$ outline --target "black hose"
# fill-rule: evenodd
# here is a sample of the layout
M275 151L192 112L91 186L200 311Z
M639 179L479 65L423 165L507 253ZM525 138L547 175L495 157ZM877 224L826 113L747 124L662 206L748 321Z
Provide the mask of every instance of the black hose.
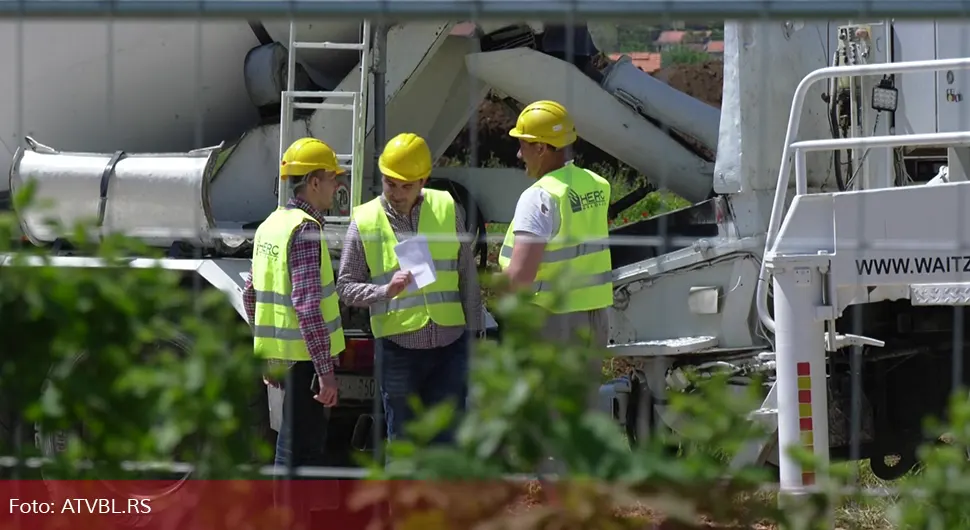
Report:
M433 189L448 191L456 201L465 211L467 229L476 236L474 251L480 254L478 268L482 270L486 269L488 256L487 231L485 218L481 210L467 188L461 184L447 179L437 179L431 178L426 187Z
M833 138L841 138L838 125L838 107L841 97L841 92L838 96L834 94L830 95L831 100L829 104L829 120L830 132ZM842 171L841 150L834 150L834 173L838 190L841 191L846 191L845 186L846 186Z

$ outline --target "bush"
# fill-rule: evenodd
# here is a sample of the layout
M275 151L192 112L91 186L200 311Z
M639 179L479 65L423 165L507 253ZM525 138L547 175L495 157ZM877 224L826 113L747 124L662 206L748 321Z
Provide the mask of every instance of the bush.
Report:
M396 518L414 519L403 524L437 520L440 528L490 528L515 523L515 528L633 528L643 524L643 516L659 511L690 528L702 528L702 515L721 521L757 522L765 519L782 520L783 514L755 493L769 477L765 468L729 470L727 461L749 439L763 433L744 417L761 400L755 393L740 395L730 389L725 379L716 377L700 387L696 395L673 395L672 410L687 417L681 433L646 441L632 450L625 436L611 416L586 409L587 397L599 382L589 377L589 359L604 354L581 347L549 344L536 340L543 318L522 294L501 296L493 306L504 324L502 344L487 340L479 343L474 356L471 409L461 420L456 447L425 446L452 417L454 408L446 403L429 410L407 428L413 440L389 443L387 468L373 467L375 479L422 479L421 485L397 489L385 481L365 490L361 504L390 501ZM547 496L552 493L560 502L517 513L530 490L525 484L502 480L509 474L534 474L551 455L560 469L568 470L569 479L541 486ZM679 458L671 458L672 447ZM533 502L537 487L532 485Z
M8 344L0 368L0 388L11 415L27 433L36 425L40 434L53 436L55 465L44 475L68 478L129 476L121 468L123 461L184 461L197 463L196 477L238 476L238 464L268 457L269 448L250 435L254 425L248 422L261 368L252 353L250 333L219 290L192 291L181 273L156 267L127 267L125 256L151 256L155 253L119 236L93 241L82 226L60 229L74 247L104 259L107 268L50 266L49 257L31 250L16 252L0 271L0 329ZM6 433L0 453L24 457L38 454L38 448ZM0 216L0 252L9 253L17 224L14 215L3 212ZM20 212L31 206L30 186L15 199ZM82 460L96 463L87 471L76 465Z
M371 466L374 478L419 479L424 482L376 482L359 492L358 505L391 501L394 516L424 528L638 528L661 515L685 528L709 528L710 521L727 524L781 524L793 528L821 527L826 512L851 510L873 499L872 495L839 492L855 478L834 465L822 491L777 508L774 497L760 490L773 479L765 468L732 469L727 463L744 443L764 434L744 416L760 402L760 384L740 393L721 376L698 382L692 393L671 395L670 409L684 418L677 432L631 445L615 422L605 413L586 409L586 397L598 382L588 374L589 359L604 355L575 344L550 345L536 339L542 318L521 294L503 294L489 303L505 324L503 342L481 341L473 357L471 411L461 419L457 445L433 448L425 443L454 417L448 404L429 409L407 428L414 440L388 444L389 466ZM126 460L189 461L197 466L196 477L246 478L240 464L267 457L270 449L251 433L250 408L261 366L252 354L249 332L220 292L193 292L179 273L154 267L129 267L124 256L152 254L120 236L93 242L79 226L69 233L72 243L105 259L111 268L52 267L45 255L31 251L11 252L17 223L11 214L0 214L0 251L11 257L0 270L0 325L8 346L0 363L0 388L6 413L18 417L23 428L37 424L44 433L64 432L66 444L44 476L71 478L131 476L120 465ZM892 501L882 505L886 526L846 524L847 528L961 529L970 527L970 513L964 501L970 490L970 395L964 389L953 394L946 421L927 422L928 437L946 441L921 448L922 467L896 485ZM547 466L550 455L564 476L539 483L507 480L510 473L530 475ZM32 444L7 432L0 453L23 457L39 454ZM15 199L21 211L29 205L29 189ZM490 292L504 293L504 285L486 285ZM78 466L80 461L95 462L93 469ZM30 470L18 469L20 477L30 477Z

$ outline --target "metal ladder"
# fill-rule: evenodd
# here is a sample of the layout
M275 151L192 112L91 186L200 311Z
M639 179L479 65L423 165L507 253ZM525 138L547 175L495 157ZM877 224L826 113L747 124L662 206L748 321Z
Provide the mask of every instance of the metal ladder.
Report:
M359 205L362 185L364 145L366 130L366 112L369 88L368 78L371 34L371 23L366 20L362 23L360 43L313 42L297 41L296 36L296 23L291 20L289 26L287 69L287 85L281 96L280 141L280 161L287 147L296 139L291 137L291 131L294 109L333 110L348 110L353 112L352 137L352 152L348 154L337 154L338 163L350 172L350 208ZM299 49L328 50L355 50L359 52L360 82L358 91L335 90L331 91L295 91L296 56ZM284 206L289 198L289 189L281 179L278 184L278 206ZM326 217L327 222L342 223L349 223L349 216ZM305 98L325 98L325 102L313 103L296 101Z

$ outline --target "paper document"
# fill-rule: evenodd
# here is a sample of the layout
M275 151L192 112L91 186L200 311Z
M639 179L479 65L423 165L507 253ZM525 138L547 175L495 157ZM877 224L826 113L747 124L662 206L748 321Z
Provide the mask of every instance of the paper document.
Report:
M409 284L407 290L411 292L424 287L436 281L436 271L427 239L424 235L419 234L400 243L395 246L395 253L400 265L400 270L410 272L415 280Z
M485 329L497 329L498 325L496 321L493 317L488 310L483 308Z

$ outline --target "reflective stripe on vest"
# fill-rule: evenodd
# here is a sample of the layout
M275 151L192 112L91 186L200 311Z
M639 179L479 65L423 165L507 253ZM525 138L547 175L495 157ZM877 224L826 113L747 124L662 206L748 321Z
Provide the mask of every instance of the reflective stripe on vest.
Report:
M443 326L465 326L465 318L459 295L458 255L460 247L456 230L456 204L448 192L424 188L417 233L427 235L429 248L436 271L436 282L412 292L405 291L390 300L375 303L370 306L370 321L374 337L382 337L420 330L432 321ZM394 249L398 241L385 212L379 196L355 209L352 215L360 234L372 283L386 285L400 268Z
M607 215L610 199L610 183L592 172L570 164L541 178L533 185L547 191L557 200L560 219L559 232L548 242L533 285L536 304L554 313L566 313L604 308L613 305L612 266L608 243L609 236ZM509 266L514 242L514 226L510 225L499 254L499 265L504 271ZM556 298L555 285L562 286L561 298Z
M258 227L254 241L253 266L253 285L256 295L256 309L254 331L254 349L257 355L266 358L300 361L311 360L292 301L288 250L291 238L299 225L308 220L317 222L312 216L297 208L288 209L282 208L277 210ZM329 251L325 239L321 237L321 275L322 291L321 312L330 336L330 355L337 355L345 349L345 341Z

